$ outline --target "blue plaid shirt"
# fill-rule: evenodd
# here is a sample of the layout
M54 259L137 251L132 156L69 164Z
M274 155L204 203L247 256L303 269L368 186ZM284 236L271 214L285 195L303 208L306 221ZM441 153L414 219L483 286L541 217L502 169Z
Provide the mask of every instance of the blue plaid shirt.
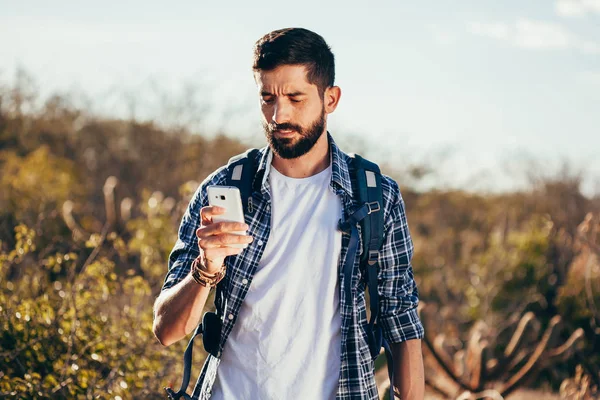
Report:
M424 331L417 313L418 295L411 265L413 246L408 227L403 201L397 183L387 176L382 176L384 222L384 243L380 252L378 278L380 306L379 320L385 338L392 343L423 337ZM343 233L338 269L339 273L341 329L341 364L338 389L336 399L379 399L374 377L374 361L370 355L365 328L367 321L365 294L365 276L360 267L360 255L362 243L355 259L351 282L354 301L350 305L344 295L343 265L347 256L350 234ZM260 149L258 169L255 180L262 177L260 192L255 191L252 196L252 212L246 211L246 222L249 226L249 234L255 239L240 255L226 258L227 270L226 278L221 282L229 291L225 305L216 297L215 305L223 319L220 346L221 351L238 317L239 312L268 240L271 228L270 187L267 177L272 157L271 149L267 147ZM185 278L190 272L191 263L199 254L195 231L199 228L201 208L208 205L206 187L210 185L226 185L227 167L222 167L206 178L194 194L182 219L177 240L169 258L169 270L162 289L170 288ZM353 176L350 170L350 158L337 147L332 137L328 133L332 166L330 189L341 198L344 216L349 216L358 206L352 190ZM210 397L220 359L209 354L202 369L193 393L193 399L206 399Z

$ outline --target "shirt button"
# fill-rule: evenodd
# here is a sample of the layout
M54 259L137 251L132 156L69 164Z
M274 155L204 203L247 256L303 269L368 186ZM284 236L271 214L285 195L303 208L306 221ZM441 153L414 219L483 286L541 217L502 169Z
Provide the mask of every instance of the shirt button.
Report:
M262 246L264 242L262 240L258 240L257 244L259 245L257 246Z
M229 320L233 320L234 319L234 315L233 314L229 314L228 317Z
M248 284L248 280L247 279L243 279L242 282L243 285L247 285Z

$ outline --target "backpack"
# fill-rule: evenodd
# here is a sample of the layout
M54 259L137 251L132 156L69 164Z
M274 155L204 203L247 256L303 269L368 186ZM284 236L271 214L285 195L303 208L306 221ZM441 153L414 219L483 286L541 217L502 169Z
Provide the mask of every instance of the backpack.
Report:
M390 399L394 399L393 388L393 360L390 345L383 337L381 327L378 323L379 303L377 284L377 269L380 249L383 243L384 220L383 211L383 195L381 185L381 174L378 166L356 154L350 154L354 181L353 190L360 206L348 217L339 221L338 229L350 234L347 257L343 267L345 295L351 300L351 275L356 253L359 249L359 240L362 235L363 250L360 261L361 268L365 271L369 296L370 318L366 330L370 352L374 361L379 355L383 346L386 355L390 385ZM181 399L192 400L186 392L190 378L194 339L202 333L204 349L215 357L221 356L218 351L222 321L216 312L206 312L190 340L184 354L184 374L180 390L176 393L169 387L165 388L170 399L176 400ZM227 185L238 187L241 195L244 212L253 212L252 191L254 182L259 186L263 177L255 177L258 166L259 149L252 149L231 158L228 163ZM218 284L216 294L224 303L225 289ZM361 227L360 234L357 226L359 222Z

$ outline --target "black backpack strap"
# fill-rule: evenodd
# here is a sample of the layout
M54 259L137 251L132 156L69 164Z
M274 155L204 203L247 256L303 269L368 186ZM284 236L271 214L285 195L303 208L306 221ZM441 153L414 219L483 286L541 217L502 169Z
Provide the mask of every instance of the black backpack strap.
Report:
M226 185L236 187L240 190L240 193L244 214L254 213L252 202L253 184L259 163L258 161L259 149L253 148L241 154L231 157L228 162L227 169ZM219 299L222 309L226 308L227 299L226 295L229 291L231 283L230 277L226 275L225 279L217 286L215 299ZM213 333L219 337L215 338L210 341L211 342L220 342L220 328L218 332ZM218 357L220 356L217 350L214 355ZM216 347L220 347L217 343Z
M186 392L189 385L192 363L194 340L197 336L202 335L204 348L207 352L215 356L217 355L221 329L221 321L217 314L213 312L206 312L203 317L202 321L198 326L188 344L184 353L184 371L180 389L175 393L171 387L164 387L170 400L178 400L182 398L186 400L191 400L191 398Z
M357 190L359 204L367 204L372 211L362 222L361 228L362 232L363 250L361 257L361 264L365 269L370 299L370 307L371 315L369 323L371 330L371 350L374 357L378 354L382 346L381 329L377 329L379 310L379 299L377 287L379 252L383 243L384 226L383 203L383 194L381 184L381 172L377 165L356 154L353 159Z
M212 312L208 312L204 314L202 321L198 326L187 346L184 355L184 372L180 389L176 393L172 388L166 387L165 389L170 400L178 400L182 398L186 400L191 400L191 398L186 392L189 385L191 371L194 340L196 337L202 334L203 338L203 344L206 351L216 357L220 357L219 350L220 338L222 323L220 318L217 313ZM236 186L240 191L242 201L245 212L253 213L251 199L253 188L253 184L258 164L258 149L251 149L243 153L233 157L229 161L227 167L228 170L226 184L229 186ZM225 291L222 284L218 284L216 296L221 298L221 304L224 304Z
M390 383L390 398L394 398L393 393L393 373L394 367L391 349L388 343L384 340L381 327L378 323L379 309L378 276L379 253L384 241L384 232L383 193L381 183L381 173L378 165L355 154L351 156L352 168L356 182L355 191L360 208L348 220L360 221L363 250L361 257L361 265L365 270L370 302L370 318L367 331L368 342L371 354L374 360L379 354L383 346L386 354ZM352 240L352 230L351 233L351 244L354 244Z
M172 400L177 400L182 398L186 400L191 400L191 398L186 392L190 380L194 340L198 335L202 334L203 326L204 324L200 323L197 328L189 342L184 353L184 375L182 379L182 383L179 391L175 392L172 388L168 387L164 388L167 393L168 398Z
M359 203L364 204L366 203L370 205L372 212L379 211L383 206L383 194L381 184L381 173L378 165L363 158L359 155L355 154L353 160L357 184L358 198ZM379 212L368 214L371 216L363 221L363 232L362 236L366 246L362 256L362 262L377 261L379 251L383 243L383 233L384 219L383 212Z
M251 199L253 188L253 184L258 166L258 149L250 149L244 153L238 155L231 158L228 163L227 186L236 186L240 191L242 202L245 212L251 213L254 211Z

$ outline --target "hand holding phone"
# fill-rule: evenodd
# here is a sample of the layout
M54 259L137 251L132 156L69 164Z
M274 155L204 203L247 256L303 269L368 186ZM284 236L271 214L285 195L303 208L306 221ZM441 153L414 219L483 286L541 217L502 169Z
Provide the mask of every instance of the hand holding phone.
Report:
M223 214L216 215L212 218L213 222L222 222L227 221L232 222L245 223L244 215L240 192L237 187L227 186L209 186L207 189L208 199L210 205L222 208L225 210ZM243 248L247 247L247 244L232 244L229 246ZM232 233L242 235L246 235L246 230L242 230L233 232Z
M226 256L240 254L248 244L252 242L253 238L245 234L248 228L243 219L243 211L238 189L219 186L209 186L207 190L210 205L201 209L200 213L201 219L201 226L196 232L199 248L208 273L215 273L220 269Z

